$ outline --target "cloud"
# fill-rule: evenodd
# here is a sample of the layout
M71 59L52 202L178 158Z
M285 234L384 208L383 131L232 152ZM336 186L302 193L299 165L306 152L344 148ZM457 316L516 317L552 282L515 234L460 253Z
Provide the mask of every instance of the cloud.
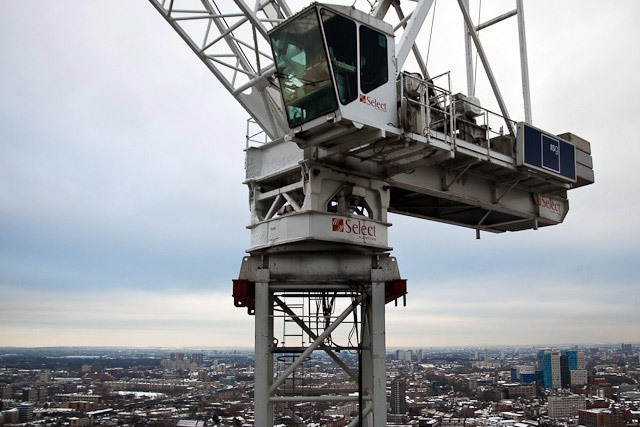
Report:
M148 3L130 2L117 6L59 0L54 6L35 2L7 3L0 19L0 94L0 281L3 285L0 344L55 345L82 343L124 345L184 345L252 344L252 319L230 305L230 279L236 276L249 240L247 190L243 183L245 113ZM634 22L640 14L638 2L626 1L604 10L596 1L575 4L539 1L526 4L527 27L534 124L554 132L572 131L592 142L597 184L570 192L570 211L564 224L539 230L498 235L485 234L479 242L470 230L393 215L389 238L403 275L410 280L409 308L388 310L388 345L467 344L639 340L631 326L639 324L630 304L637 304L640 248L640 200L634 194L640 146L635 143L636 101L640 96L640 86L632 72L640 67L640 58L622 48L639 35ZM522 118L520 77L514 18L483 31L481 37L514 118ZM465 91L461 26L453 3L438 3L428 65L433 75L452 69L453 91ZM483 3L482 20L514 8L512 1ZM497 110L485 78L479 78L478 93L484 106ZM428 46L428 31L423 31L420 46ZM304 2L295 1L291 9L299 10Z
M187 293L177 289L171 292L163 291L121 290L117 291L75 290L70 291L46 290L35 292L11 286L1 286L3 298L0 302L1 321L0 340L4 345L19 346L81 346L90 345L146 347L155 346L252 346L253 322L244 309L235 308L230 293L210 292Z

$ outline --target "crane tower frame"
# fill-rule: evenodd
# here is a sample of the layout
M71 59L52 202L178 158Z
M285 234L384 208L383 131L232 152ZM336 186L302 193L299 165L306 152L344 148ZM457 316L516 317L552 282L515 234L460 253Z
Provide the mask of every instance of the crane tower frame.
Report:
M302 402L356 402L358 411L349 426L380 427L386 425L385 304L405 298L407 289L388 242L389 212L461 226L495 233L533 229L562 223L568 212L567 190L595 182L589 143L573 134L554 135L532 125L523 1L515 0L515 9L483 23L472 22L468 0L457 0L464 30L467 94L453 94L449 73L430 76L416 40L435 0L417 0L408 10L404 0L377 0L367 12L351 7L315 3L294 14L285 0L257 0L252 6L241 0L149 0L227 90L242 105L266 137L265 143L255 144L256 133L247 131L245 182L249 189L251 243L233 286L234 304L255 316L255 356L254 425L262 427L274 426L275 412L288 415L296 425L306 425L295 406ZM510 115L477 32L512 16L517 16L525 120L516 123ZM308 367L312 354L325 353L336 367L340 381L330 387L316 385ZM482 64L500 112L483 109L476 95L473 68L474 48ZM417 74L402 70L410 54L414 56ZM357 357L357 366L348 363L342 355L351 353ZM395 11L394 26L384 21L391 10Z

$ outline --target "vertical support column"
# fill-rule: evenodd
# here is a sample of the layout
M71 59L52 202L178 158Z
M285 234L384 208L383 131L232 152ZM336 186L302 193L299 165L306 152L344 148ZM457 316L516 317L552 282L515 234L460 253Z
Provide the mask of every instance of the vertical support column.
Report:
M362 353L362 392L371 396L371 400L367 405L371 406L372 410L370 414L364 417L363 427L386 427L387 415L386 386L386 354L385 331L385 282L372 282L368 290L368 296L366 304L363 308L363 340L362 344L364 349Z
M373 427L382 427L386 426L387 417L386 384L386 353L385 330L385 282L371 282L371 301L370 305L371 315L371 353L373 384L372 396L373 422Z
M467 87L467 96L475 96L475 86L473 69L472 52L472 45L471 36L466 22L464 22L465 51L466 65ZM466 10L469 11L469 0L463 0L463 4Z
M273 380L273 355L271 352L271 348L273 341L273 304L268 281L255 284L255 368L254 375L255 379L254 392L254 403L255 427L273 427L273 403L270 402L270 387Z
M525 25L523 4L523 0L516 0L516 5L518 25L519 40L521 67L523 97L524 105L525 121L528 125L532 123L530 92L528 68L528 59L526 42Z
M361 344L362 348L361 354L360 369L361 384L360 393L373 396L373 375L372 346L372 320L371 287L366 288L366 298L363 298L363 302L361 311L362 327L362 340ZM358 425L365 427L373 427L375 414L371 413L367 416L362 418L365 420ZM373 407L373 402L364 403L365 406ZM359 412L364 412L364 406Z

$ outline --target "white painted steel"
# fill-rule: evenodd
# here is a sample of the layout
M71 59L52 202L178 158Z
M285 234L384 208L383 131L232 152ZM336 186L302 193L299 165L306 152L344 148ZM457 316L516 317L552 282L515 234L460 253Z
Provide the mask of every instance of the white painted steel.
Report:
M272 300L268 282L255 283L255 356L254 379L254 401L255 427L273 427L273 404L269 399L269 392L273 377L273 356L270 350L273 340L273 319Z
M467 93L470 97L475 95L475 86L473 65L472 50L471 37L469 32L467 23L463 21L464 29L465 53L466 76L467 78ZM463 3L465 10L469 11L469 0L463 0Z
M396 53L397 69L401 70L407 58L409 53L412 48L419 33L423 23L433 3L433 0L419 0L408 22L400 39L397 44Z
M149 0L153 5L212 73L273 140L287 133L279 88L274 84L268 84L263 81L273 74L271 52L267 37L267 30L291 14L285 0L267 0L257 4L253 10L241 0L227 1L223 2L225 10L219 12L219 5L213 0L201 0L201 8L193 9L193 0L173 0L169 2L158 0ZM198 25L199 20L207 23ZM243 92L251 88L249 93Z
M522 84L525 120L526 124L532 124L531 100L530 93L527 46L526 43L525 24L523 0L516 0L518 22L519 44L521 68Z

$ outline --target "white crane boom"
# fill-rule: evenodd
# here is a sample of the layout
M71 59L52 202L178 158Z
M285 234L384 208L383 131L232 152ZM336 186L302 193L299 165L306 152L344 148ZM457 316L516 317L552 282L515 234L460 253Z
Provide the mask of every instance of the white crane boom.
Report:
M243 0L236 0L219 5L213 0L202 0L194 7L194 0L149 0L153 5L221 83L272 139L280 138L288 131L284 118L280 91L272 77L275 71L267 33L269 29L283 21L292 14L285 0L270 0L258 2L252 10Z

